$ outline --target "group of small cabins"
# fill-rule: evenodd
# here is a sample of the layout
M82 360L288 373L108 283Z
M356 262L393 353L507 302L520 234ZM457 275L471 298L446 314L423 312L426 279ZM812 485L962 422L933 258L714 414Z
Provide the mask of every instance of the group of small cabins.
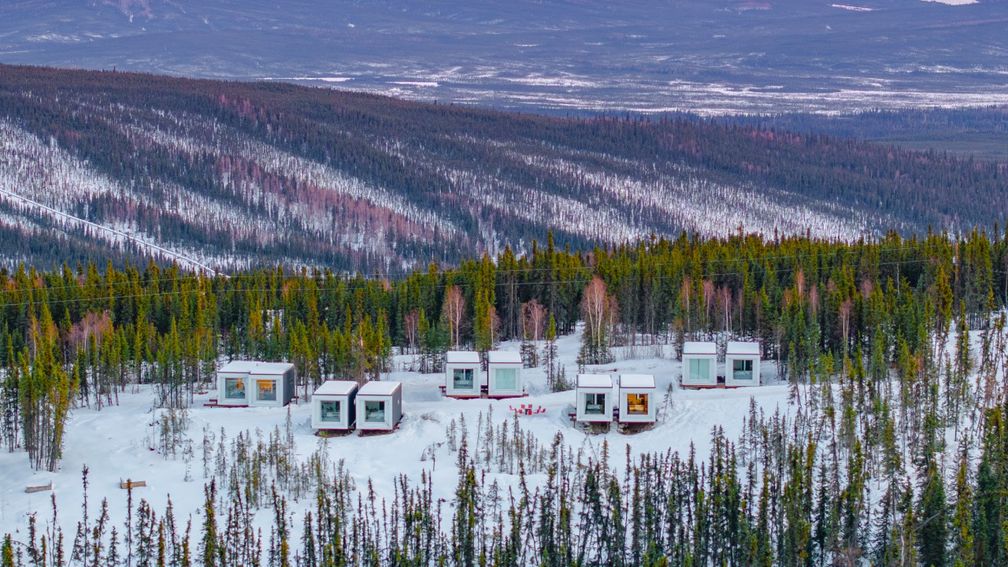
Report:
M402 417L402 383L394 381L370 381L360 385L354 381L333 380L323 383L312 395L312 428L317 432L324 431L335 432L355 429L363 431L391 431L396 428Z
M761 355L759 342L729 341L725 347L723 373L719 373L718 354L717 344L713 342L685 342L682 351L682 372L680 385L686 388L704 388L725 387L730 388L760 385L760 361Z
M525 394L521 374L523 363L520 353L513 351L491 351L487 353L487 361L485 374L479 353L474 351L448 351L445 358L445 383L442 389L446 396L454 398L473 398L486 397L494 399L521 397Z
M370 381L362 385L354 381L330 380L317 387L311 399L311 423L316 432L363 431L393 431L402 419L402 383L393 381ZM652 424L656 421L656 389L654 375L622 374L614 381L610 374L579 374L576 383L574 420L580 423ZM485 366L478 352L472 351L451 351L446 353L443 392L445 396L460 399L486 398L499 399L525 396L522 374L523 364L520 353L513 351L492 351L487 353ZM756 386L760 384L760 349L758 343L733 341L726 344L722 366L719 362L719 350L715 342L685 342L682 351L682 371L680 383L683 388L702 388ZM237 407L261 406L272 407L286 406L294 398L295 370L291 363L249 361L232 361L220 367L217 374L218 397L210 405Z
M655 380L652 375L638 374L620 374L615 385L610 374L579 374L577 378L575 411L573 415L575 421L588 424L616 422L620 424L652 424L656 422L656 389Z

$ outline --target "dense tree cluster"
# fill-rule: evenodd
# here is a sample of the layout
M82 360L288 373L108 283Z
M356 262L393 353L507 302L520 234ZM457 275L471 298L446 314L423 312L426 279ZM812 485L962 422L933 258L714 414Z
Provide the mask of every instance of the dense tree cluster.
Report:
M426 370L436 370L446 349L457 346L488 349L502 339L522 339L562 388L563 377L556 365L555 336L585 324L583 363L607 359L616 344L628 353L693 337L759 339L791 385L791 405L767 416L754 405L737 440L713 430L708 454L647 453L620 458L568 445L561 434L548 447L514 424L481 417L473 432L462 419L426 452L453 456L459 475L451 500L435 502L433 478L400 479L392 498L355 484L321 448L306 462L295 462L289 429L229 439L204 430L202 479L206 484L206 505L182 527L173 512L130 501L126 526L109 526L107 506L83 510L77 537L65 539L54 519L41 526L33 515L24 536L4 539L0 565L121 565L126 555L150 565L708 565L811 565L872 563L907 565L1000 565L1008 555L1004 518L1008 518L1006 439L1008 336L1006 320L1008 241L977 231L962 237L942 235L848 243L799 238L657 239L635 245L579 252L533 243L529 254L468 259L454 268L431 267L396 280L274 269L220 276L184 273L177 268L85 266L45 272L23 267L5 274L0 285L3 440L9 450L26 449L37 468L56 466L67 412L74 406L114 404L127 384L153 384L157 403L170 412L189 403L222 357L286 359L298 365L300 391L305 393L327 377L377 378L389 366L393 347L414 353ZM162 420L166 457L185 420L168 413ZM276 516L268 533L248 528L257 508ZM301 518L291 516L288 499L315 502ZM189 463L198 451L187 445L179 451Z

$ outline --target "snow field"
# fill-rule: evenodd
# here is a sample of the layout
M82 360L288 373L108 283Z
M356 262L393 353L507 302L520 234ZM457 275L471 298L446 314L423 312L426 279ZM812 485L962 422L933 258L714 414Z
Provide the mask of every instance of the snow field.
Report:
M522 430L529 433L546 449L559 432L565 445L597 460L606 441L611 465L621 471L628 446L633 457L643 453L676 451L685 456L693 445L699 459L707 459L712 428L722 427L728 440L738 439L752 399L767 413L788 407L788 386L776 383L774 365L764 362L764 377L771 385L748 389L687 391L677 388L680 364L668 356L620 360L619 350L616 363L586 368L589 372L654 374L659 395L658 426L633 435L618 433L613 426L607 434L587 434L570 423L567 413L574 401L574 391L548 393L543 368L523 371L530 397L510 400L455 400L442 397L437 388L444 378L401 370L390 373L382 379L403 381L404 419L395 433L362 437L357 433L325 439L315 437L310 425L310 404L304 403L289 406L297 458L304 462L323 445L334 467L340 460L360 493L366 494L370 483L378 497L391 500L400 474L417 484L423 471L433 478L434 500L443 499L444 513L448 515L457 481L456 456L445 443L450 424L464 421L471 455L477 448L478 424L491 414L495 426L514 419L509 407L524 403L546 408L545 414L518 417ZM214 392L198 396L189 413L188 436L193 445L193 455L188 466L181 455L167 459L154 450L158 410L152 410L153 391L145 385L120 394L120 405L101 409L77 408L69 419L61 469L53 473L31 471L25 452L0 454L0 533L13 533L16 539L26 537L28 515L35 514L41 529L51 518L51 494L55 494L64 535L72 539L83 503L81 468L89 467L89 513L95 518L103 497L108 499L112 525L123 526L128 493L117 486L121 479L144 480L149 486L133 490L134 508L143 498L162 516L170 497L176 519L182 526L190 516L195 530L201 523L199 512L204 500L203 485L202 443L205 428L218 440L222 429L228 443L244 430L267 437L277 427L283 432L288 410L277 408L210 408L202 405ZM579 335L560 337L557 349L570 381L575 377ZM314 508L313 497L287 503L296 530L305 511ZM517 486L518 476L487 470L487 483L495 479L505 492ZM256 526L268 534L274 514L267 504L256 515ZM24 488L53 480L55 491L26 494ZM545 474L529 474L526 478L531 491L545 481ZM396 367L409 363L410 356L397 356ZM517 349L518 344L504 344L502 348Z

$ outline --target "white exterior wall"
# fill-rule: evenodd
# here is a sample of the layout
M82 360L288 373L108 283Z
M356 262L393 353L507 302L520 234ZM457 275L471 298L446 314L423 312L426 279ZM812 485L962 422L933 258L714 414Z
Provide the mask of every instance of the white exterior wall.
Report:
M251 385L248 372L217 372L218 397L217 401L218 405L231 406L241 406L250 405L251 393ZM226 379L233 379L235 378L243 380L245 394L243 398L236 398L230 399L226 397Z
M687 386L713 386L717 385L717 355L682 354L681 384ZM709 360L709 376L704 380L693 380L689 373L690 360Z
M285 405L284 394L286 386L285 381L286 378L284 374L249 374L248 377L250 383L246 390L249 397L248 405L258 407L282 407ZM259 388L258 381L265 380L275 381L275 388L276 400L258 400L258 394Z
M761 384L760 365L760 356L756 355L728 354L725 359L725 386L758 386ZM734 360L751 360L752 364L753 380L734 380Z
M579 422L604 423L611 422L613 417L614 397L614 388L598 388L578 387L576 390L576 420ZM605 403L602 415L585 413L585 398L587 394L600 394L605 394Z
M619 422L624 423L652 423L656 422L656 413L658 400L656 394L657 390L653 388L625 388L621 387L619 390ZM648 410L647 414L630 414L628 410L628 394L646 394L648 397Z
M389 431L393 430L402 417L402 391L400 387L392 395L358 394L356 397L356 429L361 430L370 430ZM384 411L385 415L385 422L368 422L366 419L365 404L369 401L381 401L385 403Z
M481 387L485 381L480 363L446 363L445 370L445 392L447 396L458 397L481 397ZM473 369L473 389L458 389L454 388L453 374L455 369Z
M488 395L493 396L506 396L510 395L519 396L524 392L522 377L522 364L508 363L490 363L488 366ZM516 377L515 388L502 388L497 385L496 376L496 371L502 369L514 369L516 373Z
M353 407L351 395L340 395L316 394L312 396L312 426L314 430L348 430L354 424L350 422L350 417ZM336 401L340 403L340 421L322 421L321 416L321 403L324 401Z

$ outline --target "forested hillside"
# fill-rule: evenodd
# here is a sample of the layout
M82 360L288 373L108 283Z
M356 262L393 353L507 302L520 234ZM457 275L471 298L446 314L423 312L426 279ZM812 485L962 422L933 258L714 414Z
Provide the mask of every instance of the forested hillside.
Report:
M773 128L802 133L814 133L892 144L912 149L930 149L986 159L1008 160L1008 106L951 109L931 107L885 111L878 110L832 115L820 115L805 113L796 113L766 116L739 116L724 119L731 122L764 128Z
M572 448L560 433L550 443L525 434L518 422L480 421L476 433L453 421L433 444L454 456L458 477L443 501L445 477L427 473L396 477L394 495L376 496L373 485L355 485L322 443L306 462L297 460L289 420L285 430L217 442L203 430L204 507L197 517L130 498L123 525L110 522L107 501L89 514L86 500L75 535L61 531L54 499L51 520L30 515L27 528L0 544L4 565L122 565L126 556L147 558L152 565L480 565L645 565L1003 565L1008 555L1005 442L1008 239L975 232L960 238L937 235L845 244L804 238L653 241L586 252L561 251L550 239L527 255L463 260L458 268L423 270L393 281L271 269L224 276L188 275L175 268L17 269L0 280L0 363L3 367L3 443L9 451L26 451L36 469L58 467L68 413L84 407L109 409L133 385L150 385L156 407L183 412L221 357L261 357L295 362L302 396L327 377L379 378L387 371L392 350L414 354L423 371L437 371L446 349L467 345L484 352L505 339L519 339L527 366L544 366L554 390L568 388L556 361L556 337L585 322L578 365L611 364L615 346L680 345L684 337L758 338L792 393L788 408L722 417L745 422L737 440L712 430L709 454L656 451L632 457ZM250 527L258 509L274 515L265 533ZM305 514L295 519L287 506L300 501ZM178 424L163 422L167 437Z
M686 232L719 237L742 230L767 235L800 234L849 239L893 231L922 234L928 227L957 231L1001 222L1008 190L1005 164L958 159L935 153L917 153L854 141L685 119L648 121L629 118L563 119L404 101L366 94L272 84L202 81L145 75L0 66L0 227L5 261L47 266L99 256L142 263L145 257L180 263L184 268L234 269L277 264L397 274L432 261L453 262L484 251L497 254L506 244L524 252L551 227L559 238L578 249Z

